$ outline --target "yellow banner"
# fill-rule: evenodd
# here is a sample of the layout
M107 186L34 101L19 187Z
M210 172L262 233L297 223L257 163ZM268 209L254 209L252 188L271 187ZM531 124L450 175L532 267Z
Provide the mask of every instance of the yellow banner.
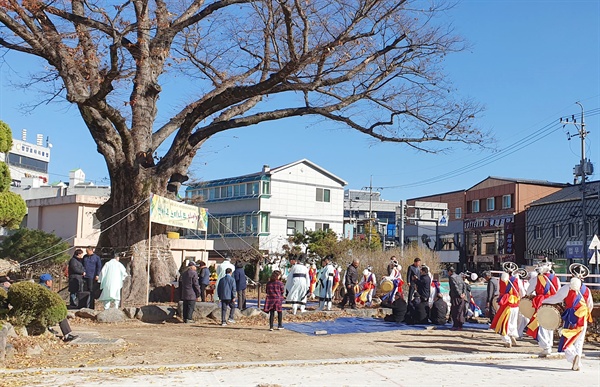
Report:
M155 194L151 194L150 221L166 225L201 231L206 231L207 227L208 215L206 209L186 204L165 198Z

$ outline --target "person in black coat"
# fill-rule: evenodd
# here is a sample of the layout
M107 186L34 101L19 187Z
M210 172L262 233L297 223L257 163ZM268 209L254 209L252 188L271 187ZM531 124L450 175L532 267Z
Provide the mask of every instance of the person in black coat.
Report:
M413 295L416 290L416 286L420 276L421 259L417 257L414 260L413 264L408 267L407 274L407 279L406 283L409 285L408 292L408 297L407 299L409 302L413 300Z
M422 298L429 300L431 291L431 278L429 275L429 269L423 265L420 270L420 275L419 279L416 284L418 294Z
M439 325L445 325L447 321L448 307L447 303L444 301L442 293L438 293L430 311L430 320L432 324Z
M181 275L180 279L181 299L183 303L183 318L185 323L192 323L196 300L200 297L201 291L198 278L196 263L191 260L188 264L188 269Z
M199 263L198 261L199 272L197 269L199 280L199 284L201 292L201 301L204 302L206 301L206 289L210 283L210 271L205 262L201 261Z
M85 269L83 263L83 251L80 249L76 249L72 257L69 262L68 269L69 283L68 290L70 294L70 304L73 308L78 306L78 294L83 291L83 287L84 281L83 277L85 274Z
M351 309L356 309L356 296L355 287L358 283L358 273L357 269L359 265L359 260L354 258L352 264L348 266L344 279L346 289L346 293L343 298L340 307L343 311L347 302L350 304Z
M415 294L414 298L408 307L407 317L405 317L405 322L410 325L425 324L429 324L429 308L427 300L422 298L416 294Z
M233 274L234 279L236 283L238 309L242 310L246 309L246 298L247 280L246 275L244 270L244 266L242 262L237 262L235 265L236 268Z
M395 296L395 301L391 304L392 314L384 316L384 321L391 322L402 323L405 321L405 317L407 312L407 304L399 292Z

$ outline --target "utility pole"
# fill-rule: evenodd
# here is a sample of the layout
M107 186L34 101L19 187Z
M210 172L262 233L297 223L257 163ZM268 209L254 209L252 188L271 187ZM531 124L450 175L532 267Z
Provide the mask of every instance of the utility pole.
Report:
M573 170L574 172L575 178L581 177L580 185L581 195L581 211L583 242L582 248L583 260L584 263L589 265L587 257L588 253L587 244L587 220L585 203L586 191L586 175L591 175L593 172L593 165L586 157L585 140L588 133L585 128L584 115L584 110L583 106L580 102L576 102L581 108L581 122L578 124L574 114L571 117L571 122L569 122L569 118L563 119L561 118L560 122L564 124L573 124L577 129L577 133L572 135L567 132L568 140L574 137L579 137L581 140L581 157L580 164L575 166Z
M369 249L371 245L371 237L373 220L372 213L372 202L373 190L374 188L378 190L384 189L381 187L373 187L372 182L372 174L370 177L370 185L367 187L363 187L363 191L364 190L368 188L369 190L369 220L368 222L369 226L368 235L368 239ZM384 233L382 233L383 237L382 243L385 244L385 237Z
M405 257L404 256L404 245L405 223L405 206L406 204L404 200L401 200L399 210L399 217L397 217L396 226L397 231L399 229L400 250L401 258ZM398 214L398 209L397 212Z

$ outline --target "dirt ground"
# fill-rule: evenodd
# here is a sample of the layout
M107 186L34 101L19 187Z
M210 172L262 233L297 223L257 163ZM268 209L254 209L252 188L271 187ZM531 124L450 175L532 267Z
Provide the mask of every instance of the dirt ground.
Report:
M229 362L320 359L334 359L394 355L418 356L440 354L487 354L491 357L497 354L518 352L536 354L538 350L537 342L529 339L522 340L516 348L503 348L499 336L488 330L473 329L456 332L445 330L403 330L383 332L316 336L301 334L289 330L269 331L267 321L261 318L246 318L224 328L209 318L192 324L185 324L175 321L162 324L150 324L132 320L123 323L105 324L76 318L70 321L74 332L86 337L94 336L106 339L122 339L121 344L86 345L74 343L65 344L49 335L35 337L10 339L17 353L4 364L7 369L42 368L63 368L176 364L197 364ZM347 315L344 311L285 317L284 322L326 319ZM39 345L42 350L40 354L26 354L26 348ZM586 349L599 350L599 343L586 343Z

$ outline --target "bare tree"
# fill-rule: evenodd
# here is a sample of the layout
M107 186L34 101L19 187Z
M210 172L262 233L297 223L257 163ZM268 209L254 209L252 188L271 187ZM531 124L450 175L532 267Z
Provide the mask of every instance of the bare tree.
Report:
M63 98L76 106L106 163L111 179L111 196L98 213L100 221L144 200L150 192L171 196L187 178L187 171L197 151L210 136L223 131L291 117L314 116L355 129L377 140L401 143L430 153L445 150L443 143L483 144L487 135L472 125L472 117L481 107L468 100L459 100L440 68L445 55L465 48L449 27L433 18L447 7L443 4L403 0L179 0L66 1L0 0L0 47L38 57L48 63L32 78L32 82L47 82L51 99ZM140 211L103 233L101 245L132 246L132 282L125 290L125 301L145 300L146 240L148 203ZM153 286L161 286L171 280L167 262L156 255L151 265ZM166 111L172 109L174 93L186 101L167 117L158 114L159 106ZM162 227L153 227L153 244L167 244ZM169 148L156 163L151 156L162 143ZM170 92L172 97L159 103L159 97ZM114 220L107 219L102 228L109 228Z

